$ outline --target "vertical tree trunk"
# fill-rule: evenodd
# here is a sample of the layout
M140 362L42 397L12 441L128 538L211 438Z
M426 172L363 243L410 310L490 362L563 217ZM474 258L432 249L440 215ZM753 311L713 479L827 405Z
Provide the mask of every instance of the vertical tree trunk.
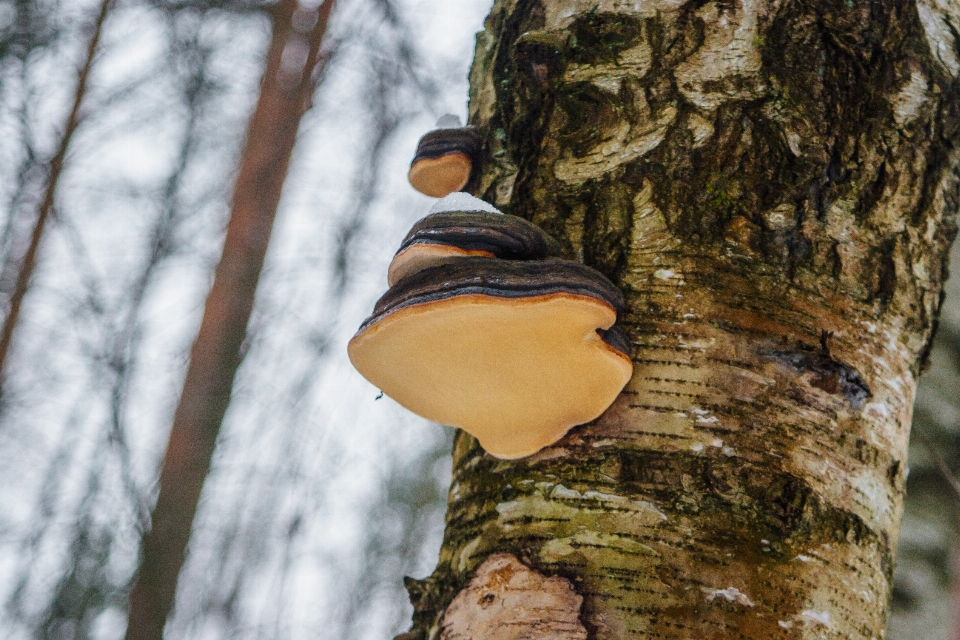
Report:
M2 392L3 374L14 331L19 321L20 311L24 299L29 289L31 279L36 266L38 252L47 222L53 210L58 186L73 136L81 120L80 110L86 95L87 85L94 60L99 50L99 44L105 21L113 4L113 0L102 0L92 30L85 57L79 71L72 105L64 125L57 150L48 164L43 197L38 209L37 216L28 246L20 265L3 324L0 328L0 392Z
M437 568L429 579L407 582L416 615L408 638L752 639L792 638L880 639L884 634L903 496L912 402L937 318L960 194L960 63L960 8L937 0L816 2L801 0L496 0L478 44L471 80L471 120L486 137L489 161L478 192L505 210L535 221L564 243L569 254L602 271L623 288L630 308L622 320L634 343L635 377L605 415L531 458L512 462L493 460L463 433L457 439L446 533Z
M951 628L948 636L948 640L960 640L960 540L955 536L951 570L952 587L951 592L951 607L952 611L951 624Z
M174 600L178 575L183 564L194 515L219 432L230 399L234 376L242 359L241 350L271 232L301 118L308 108L314 87L314 72L334 0L325 0L315 12L313 23L305 32L297 30L309 17L296 0L281 0L273 9L273 28L258 103L250 121L234 192L232 208L223 250L190 361L161 471L159 496L151 517L151 529L144 538L142 562L130 598L126 640L159 640Z

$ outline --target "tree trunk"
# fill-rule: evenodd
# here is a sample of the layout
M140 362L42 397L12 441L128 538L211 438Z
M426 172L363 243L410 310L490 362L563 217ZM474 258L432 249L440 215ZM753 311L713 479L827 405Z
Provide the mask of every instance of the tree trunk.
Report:
M206 304L200 329L194 345L161 470L159 495L151 517L151 528L143 540L142 561L130 597L126 640L161 640L167 618L173 606L179 572L182 567L197 505L232 391L234 377L242 359L241 350L283 186L301 118L309 106L315 84L314 72L334 0L324 0L312 16L294 0L280 0L273 8L273 30L258 102L250 121L235 188L222 256Z
M47 174L42 198L26 252L20 263L16 281L9 302L7 314L0 329L0 393L2 393L3 374L14 332L19 322L20 310L30 286L46 224L53 211L57 191L73 136L81 121L81 108L86 95L89 77L97 54L104 25L114 0L102 0L92 27L92 31L84 59L79 70L71 108L66 119L56 152L47 165Z
M629 304L622 321L634 344L635 375L616 403L601 417L531 458L506 463L486 455L469 435L457 436L446 533L438 566L431 578L406 581L415 609L413 630L404 638L703 639L835 638L872 640L884 637L902 503L912 402L934 331L960 194L960 41L960 8L947 0L813 2L802 0L497 0L479 40L471 81L471 120L486 137L488 160L477 192L503 209L536 222L566 245L566 251L619 283Z
M948 640L960 640L960 540L955 539L952 561L951 572L952 585L951 594L951 628L948 636Z

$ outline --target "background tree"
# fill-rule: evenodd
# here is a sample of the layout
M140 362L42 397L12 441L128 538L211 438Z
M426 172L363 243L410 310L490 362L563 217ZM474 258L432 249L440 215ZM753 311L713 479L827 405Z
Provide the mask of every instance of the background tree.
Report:
M409 638L528 637L573 638L805 637L874 638L884 635L906 475L909 428L918 375L929 359L960 197L957 45L951 8L924 3L682 2L640 3L497 0L480 37L471 78L471 120L486 136L490 157L479 192L504 210L532 219L565 243L569 254L602 271L623 287L630 307L623 319L635 345L635 375L620 399L605 415L537 455L512 463L494 460L462 433L457 440L446 533L438 568L428 580L408 584L416 612Z
M123 633L126 597L156 473L206 289L218 256L243 125L252 109L269 33L263 2L121 2L105 25L101 53L91 75L84 117L63 173L60 197L12 350L0 442L1 625L5 637L117 637ZM445 463L424 479L411 471L430 467L445 438L432 438L413 420L406 432L383 441L412 451L411 460L377 459L349 438L350 411L334 420L325 387L335 396L367 392L346 387L332 359L358 301L340 305L340 293L377 296L365 279L383 276L363 255L386 254L391 240L371 234L372 228L401 235L423 206L402 187L406 157L420 132L453 106L437 95L436 82L446 77L450 36L443 32L428 64L407 16L423 6L376 1L347 3L334 30L326 89L313 96L322 118L307 117L300 135L306 141L292 160L293 186L280 211L276 247L267 258L263 287L244 349L250 364L240 371L234 411L228 418L191 546L173 633L179 637L207 633L275 637L343 624L355 635L389 633L406 614L396 576L425 565L421 543L439 538L436 490L406 495L401 486L435 486ZM71 90L90 35L83 30L99 4L43 2L18 3L49 12L53 40L33 49L22 69L14 58L4 64L2 124L10 135L0 169L9 172L22 143L32 142L40 159L50 156L70 103L60 87ZM358 546L375 550L378 539L395 573L370 581L374 590L360 593ZM409 498L409 508L435 517L414 519L407 544L384 535L410 519L404 503L385 506L376 494L381 485ZM23 120L11 123L9 108L21 97L14 72L22 72L31 91ZM307 606L284 600L282 593L307 580L316 596ZM345 539L342 530L367 518L367 508L385 527ZM35 211L39 181L24 186L24 215ZM395 409L378 402L375 421L394 421ZM348 599L369 601L385 613L374 617ZM326 598L328 580L337 581L344 602ZM285 585L264 599L263 584Z
M104 0L93 22L89 45L81 67L78 72L74 98L62 132L56 152L47 164L43 196L37 212L27 249L20 263L14 287L10 295L8 309L0 331L0 384L2 384L2 371L18 319L23 300L27 293L46 225L54 207L57 188L73 135L80 123L80 112L86 92L87 83L96 54L105 21L113 4L112 0Z
M131 592L126 638L131 639L161 638L173 602L198 501L232 392L234 378L243 357L241 352L282 191L302 116L307 111L324 63L321 50L335 2L327 0L311 11L302 8L296 0L281 0L272 11L272 33L257 105L252 115L240 163L223 251L207 301L174 420L160 478L160 492L151 517L151 527L143 539L143 559Z

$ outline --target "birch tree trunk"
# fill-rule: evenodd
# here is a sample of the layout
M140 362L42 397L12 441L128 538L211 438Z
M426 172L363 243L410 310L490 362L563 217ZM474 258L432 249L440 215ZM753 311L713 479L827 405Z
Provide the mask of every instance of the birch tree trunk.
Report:
M884 637L904 486L913 394L934 332L960 195L960 5L951 0L723 0L496 0L478 44L471 80L470 119L486 137L488 160L477 192L506 211L531 219L564 243L568 252L620 284L629 302L623 322L634 344L635 377L604 416L529 459L507 462L489 457L465 434L457 436L446 533L437 569L429 579L406 581L416 613L407 640L487 638L876 639Z

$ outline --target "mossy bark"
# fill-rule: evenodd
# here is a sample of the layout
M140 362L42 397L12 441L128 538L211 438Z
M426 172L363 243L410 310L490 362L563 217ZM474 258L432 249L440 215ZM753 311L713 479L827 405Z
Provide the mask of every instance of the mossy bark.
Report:
M512 557L534 572L566 581L582 600L577 616L590 639L883 638L903 496L912 401L935 327L960 195L960 7L945 0L723 0L496 0L478 44L472 79L470 119L486 138L487 163L475 191L501 208L536 222L563 244L567 253L609 276L626 294L629 309L622 321L634 344L635 375L621 396L602 417L531 458L509 462L493 459L462 433L457 439L446 533L437 570L426 581L407 580L416 615L408 638L498 637L496 631L470 632L461 592L490 588L475 607L508 600L510 578L477 571L487 559ZM530 616L513 619L504 607L504 625L530 624Z

